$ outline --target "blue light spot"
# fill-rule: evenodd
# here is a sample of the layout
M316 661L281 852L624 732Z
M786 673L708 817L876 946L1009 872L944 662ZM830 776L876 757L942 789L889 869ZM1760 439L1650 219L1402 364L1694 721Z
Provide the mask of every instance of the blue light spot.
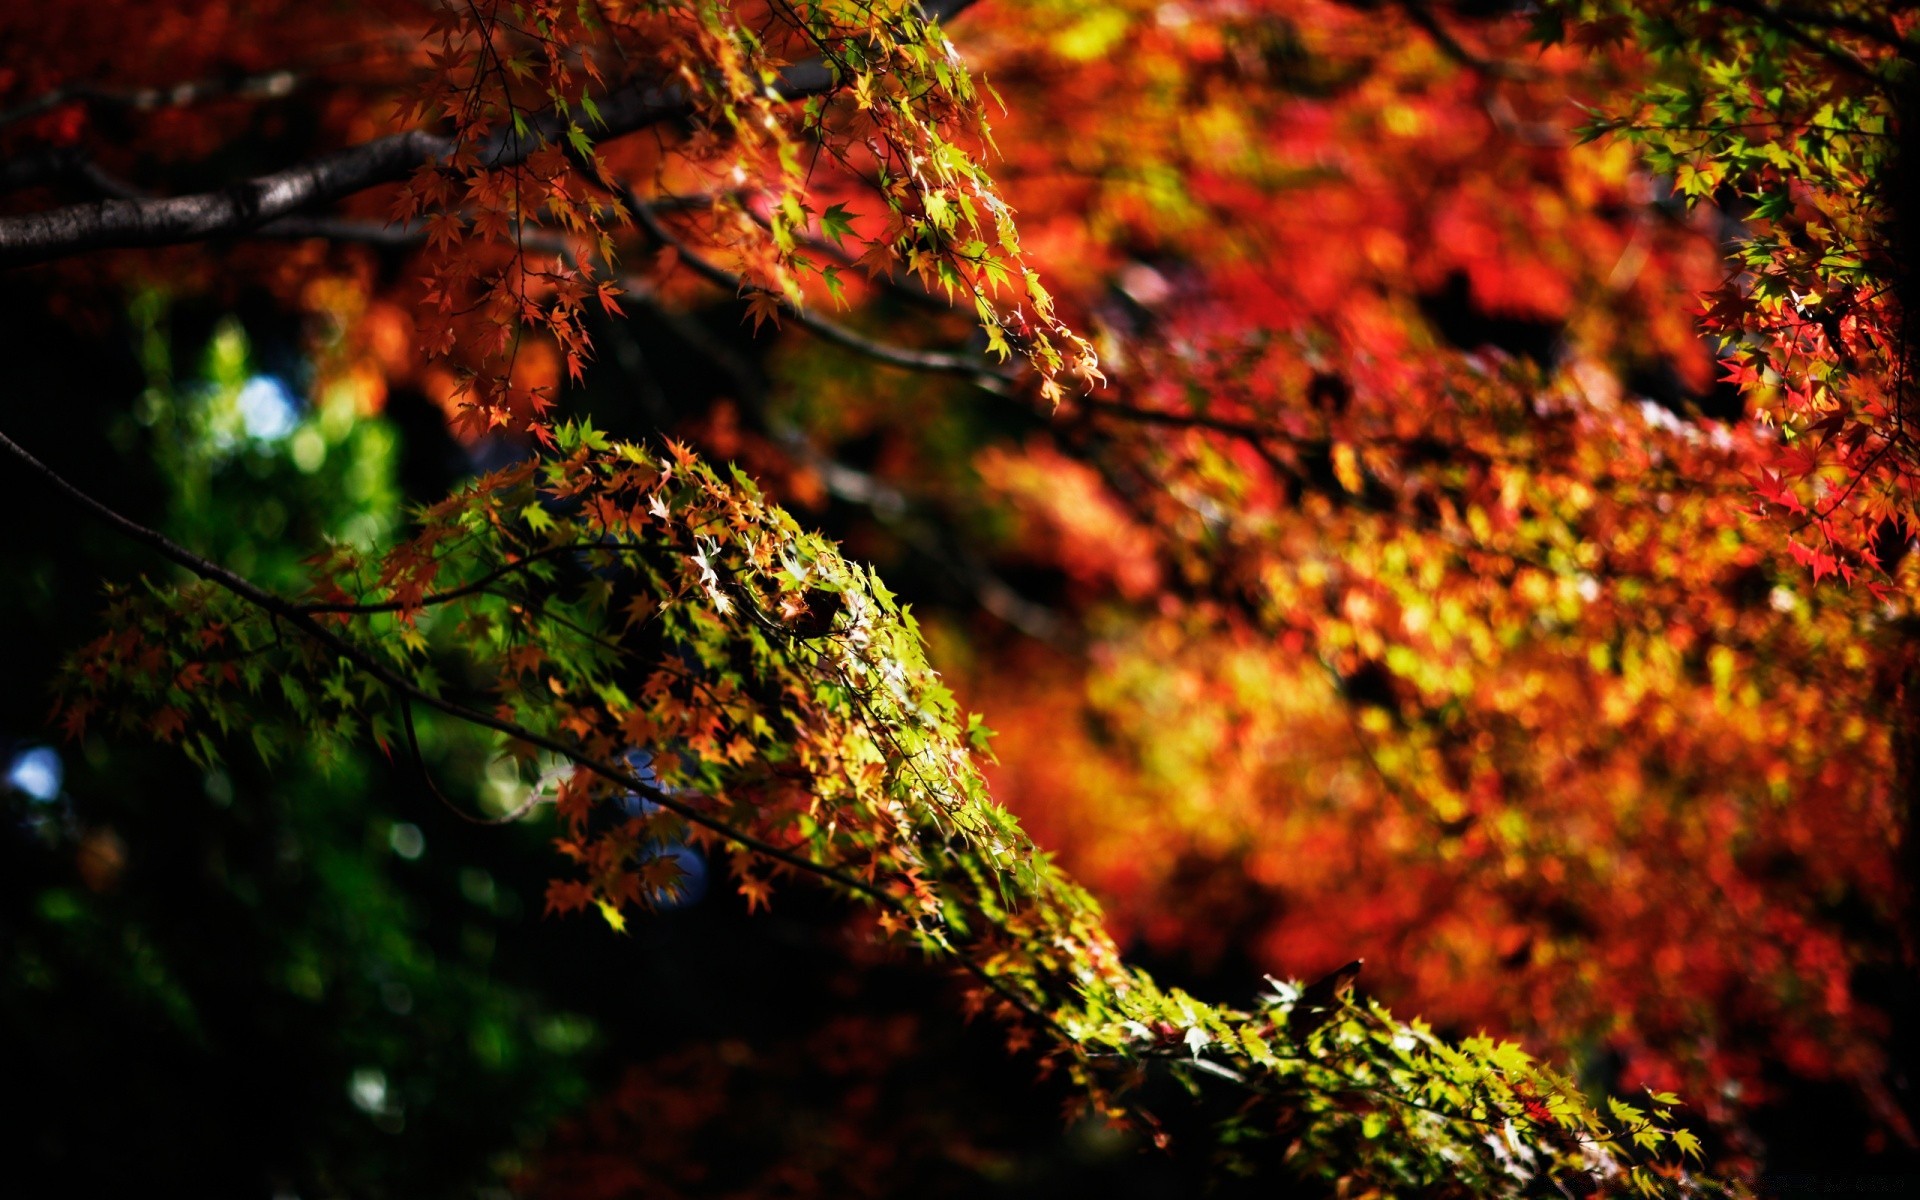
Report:
M298 423L297 403L285 384L277 376L257 375L247 380L237 397L237 407L247 434L254 438L271 441L285 438L293 432Z
M652 766L652 755L644 750L635 749L627 752L625 756L627 767L641 784L651 788L659 788L660 782ZM630 816L648 815L659 810L658 804L633 792L625 792L618 798L622 809Z
M63 785L64 769L62 760L54 748L34 745L13 756L6 769L5 781L8 786L41 803L51 802L59 796Z
M676 844L662 851L662 856L675 859L683 873L670 888L660 890L653 898L660 909L667 910L690 907L700 902L706 893L708 881L707 865L703 856L696 850L683 844Z
M703 854L684 843L650 839L642 845L643 852L674 860L682 873L670 886L654 889L648 899L662 911L689 907L701 902L708 888L708 867ZM661 794L686 799L687 790L667 787L657 773L652 752L636 748L625 752L625 764L637 784ZM627 816L646 817L661 811L661 804L637 792L626 791L617 798Z

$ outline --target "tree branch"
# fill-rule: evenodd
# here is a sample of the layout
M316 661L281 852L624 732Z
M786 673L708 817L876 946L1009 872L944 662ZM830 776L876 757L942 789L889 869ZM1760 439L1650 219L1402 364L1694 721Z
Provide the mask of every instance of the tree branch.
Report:
M1493 77L1519 82L1540 79L1539 72L1530 67L1493 59L1474 53L1456 38L1420 0L1401 0L1400 6L1414 23L1420 27L1446 56L1471 69Z
M20 216L0 218L0 269L33 264L100 249L172 245L248 231L303 208L340 199L379 184L399 181L420 165L451 152L453 140L415 130L326 154L303 164L216 191L176 197L102 200ZM533 139L518 139L517 159L533 150Z
M134 522L76 487L2 432L0 447L63 497L131 539L150 548L178 566L291 625L306 636L342 656L401 697L563 757L743 847L801 870L822 876L859 894L886 898L885 892L856 878L730 827L625 771L585 755L578 747L428 692L378 660L358 644L323 626L308 609L266 590L246 578L179 545L157 531Z
M873 340L841 324L816 315L777 294L751 284L707 258L666 227L630 187L618 184L616 191L644 229L661 244L672 248L689 269L714 285L732 293L762 292L773 297L784 315L823 340L880 362L910 370L956 375L993 394L1005 396L1010 392L1009 378L973 356L900 347Z
M375 186L402 181L420 166L444 158L455 149L454 139L414 129L329 153L292 167L208 192L176 197L104 200L0 219L0 269L43 262L93 250L181 244L250 231L306 208L336 201ZM602 139L618 137L693 111L683 88L636 83L612 92L600 105ZM566 122L550 111L532 122L526 135L510 127L492 137L481 156L498 167L516 165L544 145L563 141ZM820 94L834 86L831 66L817 58L787 68L776 87L789 100ZM976 0L926 0L922 7L928 18L946 19L969 7Z
M1778 25L1788 23L1855 34L1897 51L1904 57L1912 58L1917 48L1912 41L1902 37L1893 22L1843 13L1821 12L1788 3L1770 5L1749 0L1729 0L1730 7Z
M545 560L570 554L588 554L596 552L618 554L638 552L640 548L611 542L566 543L530 552L472 581L443 591L428 593L412 601L387 601L340 603L302 603L295 605L298 611L311 615L372 614L418 611L484 592L495 583Z
M199 80L166 86L124 89L88 84L75 84L59 87L25 103L0 113L0 128L74 102L97 103L144 111L191 105L212 99L232 97L253 98L278 98L291 95L302 79L292 70L275 70L256 75Z
M1870 81L1878 81L1879 74L1849 49L1822 40L1808 32L1808 24L1853 30L1848 26L1808 20L1811 15L1804 10L1770 6L1751 0L1723 0L1727 7L1757 20L1830 61L1845 73Z

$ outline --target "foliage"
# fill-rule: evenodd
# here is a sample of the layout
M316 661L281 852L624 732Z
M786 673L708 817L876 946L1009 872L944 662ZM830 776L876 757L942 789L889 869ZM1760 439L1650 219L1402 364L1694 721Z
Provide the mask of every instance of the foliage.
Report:
M991 346L1005 359L1016 345L1043 376L1042 390L1057 397L1056 374L1097 375L1091 349L1055 317L1051 298L1022 254L1010 211L970 146L992 144L984 104L954 46L918 6L859 2L741 7L702 1L593 6L447 7L426 31L434 68L407 116L451 121L454 149L416 169L391 210L395 221L421 220L429 246L451 251L430 270L421 343L432 353L462 356L463 421L474 431L517 420L541 437L553 399L546 384L515 387L512 368L523 327L550 334L572 379L581 379L590 346L583 313L590 302L614 310L619 282L595 275L593 262L614 260L612 231L650 202L614 179L642 169L681 192L707 188L715 233L741 250L744 288L756 326L805 301L804 276L837 297L846 263L819 262L815 256L851 257L872 273L901 269L973 305ZM634 163L601 158L593 139L608 124L594 96L635 80L674 80L690 133L669 150ZM823 154L841 169L828 177L869 181L885 207L884 224L859 233L846 204L815 199L840 193L811 179ZM531 223L564 236L562 253L530 261L525 233ZM817 220L830 251L802 244ZM805 77L783 82L779 67L797 60ZM744 181L763 209L748 211Z
M1632 140L1689 205L1710 198L1741 220L1734 272L1709 300L1706 325L1725 340L1724 367L1730 381L1755 397L1785 443L1774 461L1755 474L1758 497L1801 530L1796 554L1815 576L1878 574L1885 556L1912 528L1913 454L1906 428L1910 340L1901 319L1911 271L1899 164L1912 79L1911 14L1893 14L1880 6L1835 3L1777 11L1765 6L1569 5L1554 12L1591 45L1630 43L1644 57L1651 82L1632 102L1597 114L1587 135L1616 132Z
M309 321L314 412L293 435L294 473L266 463L233 420L249 377L213 337L209 415L172 464L190 511L211 512L205 464L257 460L262 507L303 488L390 514L379 411L417 387L484 470L397 531L389 515L331 526L295 583L281 552L207 523L172 541L120 524L194 578L117 586L103 633L68 662L57 719L71 737L150 735L210 770L241 744L280 771L311 759L352 779L368 747L425 771L437 743L484 735L514 778L506 823L551 805L565 867L546 904L627 931L681 900L689 855L724 856L749 910L804 876L860 906L859 936L942 963L1087 1110L1155 1134L1170 1079L1192 1092L1228 1168L1312 1178L1330 1191L1712 1190L1688 1164L1756 1165L1743 1123L1781 1079L1840 1079L1883 1139L1907 1131L1884 1048L1897 1010L1859 980L1899 972L1899 758L1909 599L1900 251L1887 232L1906 31L1853 8L1570 3L1531 24L1400 5L1395 19L1335 4L1011 4L968 13L965 61L944 27L968 5L690 3L474 4L395 15L390 50L354 58L346 34L291 7L178 36L183 68L234 79L175 104L76 84L155 69L123 57L23 72L12 122L27 184L105 190L112 201L0 218L0 262L149 247L49 275L85 306L130 281L151 342L157 280L184 294L249 277ZM1309 975L1366 951L1367 983L1440 1025L1398 1020L1341 974L1216 1007L1123 961L1136 944L1186 970ZM249 122L260 71L294 58L317 64L296 131ZM1519 1046L1466 1032L1491 1024L1646 1102L1595 1101ZM153 200L142 185L198 186L215 151L260 197L243 212L230 189ZM972 700L1002 715L999 741L932 671L924 633ZM1570 100L1626 136L1585 146L1566 137ZM1739 277L1723 286L1717 245L1732 214L1746 219ZM1023 832L1010 807L1115 911L1115 919ZM786 323L833 351L736 335ZM255 239L212 257L166 245L232 234ZM1673 1113L1679 1090L1695 1097L1713 1144ZM1771 426L1711 381L1717 360ZM1750 520L1756 490L1800 524Z

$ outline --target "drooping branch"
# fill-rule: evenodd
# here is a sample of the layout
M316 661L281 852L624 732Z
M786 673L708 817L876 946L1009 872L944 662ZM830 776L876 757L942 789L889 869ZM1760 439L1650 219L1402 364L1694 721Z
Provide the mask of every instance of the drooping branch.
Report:
M714 285L737 295L763 290L775 300L784 315L823 340L879 362L909 370L956 375L995 395L1008 395L1009 378L974 356L900 347L876 341L830 319L824 318L768 290L758 288L707 258L664 225L642 199L623 185L618 190L637 221L658 241L672 249L690 270Z
M457 719L550 752L745 850L831 884L903 917L912 918L913 910L889 890L846 870L774 844L710 815L619 765L598 759L578 747L504 719L454 702L424 689L378 661L357 644L326 628L308 611L117 512L71 483L0 431L0 447L68 501L197 576L299 629L303 634L350 661L393 692L405 707L417 702ZM974 979L1069 1045L1073 1041L1055 1018L957 946L948 946L954 961Z
M72 484L2 432L0 447L66 500L187 571L280 620L358 667L404 700L432 708L444 714L556 754L744 848L804 872L819 876L862 896L883 901L892 899L883 890L837 868L816 862L721 822L615 765L599 761L563 741L429 692L376 659L358 644L325 627L313 614L317 611L280 596L119 513Z
M444 159L455 150L455 139L416 129L337 150L288 168L206 192L176 197L102 200L0 219L0 269L29 265L96 250L182 244L251 231L280 218L348 197L373 187L402 181L422 165ZM614 138L692 113L694 105L683 87L640 81L616 90L599 103L599 139ZM483 160L500 167L517 165L543 146L564 140L568 122L551 110L528 122L524 133L511 126L494 135L480 153ZM786 68L775 87L783 98L793 100L821 94L835 86L832 66L816 58ZM929 19L948 19L970 6L975 0L928 0L921 6Z
M969 355L899 346L871 338L776 296L783 315L823 341L883 364L912 371L959 376L997 396L1009 394L1009 378L984 361ZM287 217L252 230L250 236L292 240L315 239L398 249L425 243L428 230L420 223L388 224L347 218ZM752 291L752 285L708 259L660 223L653 209L662 206L687 207L671 197L658 204L625 191L625 200L644 228L657 240L674 248L682 263L712 284L736 295ZM519 235L519 247L574 260L578 249L563 236L539 230L526 230ZM629 295L644 295L650 289L643 279L625 274L618 281Z
M840 865L755 837L625 764L618 749L593 750L438 697L285 601L96 502L1 434L0 448L58 494L248 604L257 605L388 690L401 709L410 747L417 743L406 706L417 703L565 758L584 771L715 833L721 840L828 882L909 923L925 914L913 899L952 884L966 921L941 922L921 943L940 961L952 963L1051 1039L1050 1061L1067 1061L1070 1077L1112 1113L1141 1112L1125 1091L1147 1069L1167 1071L1196 1089L1203 1076L1231 1083L1242 1113L1290 1140L1305 1119L1329 1137L1366 1128L1368 1140L1392 1133L1379 1178L1419 1182L1466 1177L1472 1195L1510 1195L1529 1182L1631 1171L1644 1194L1683 1190L1685 1176L1665 1190L1638 1165L1669 1139L1682 1151L1681 1132L1662 1129L1637 1110L1616 1105L1612 1119L1586 1108L1573 1085L1512 1049L1478 1039L1454 1048L1372 1004L1357 1005L1336 976L1306 988L1277 987L1253 1014L1206 1005L1123 966L1092 902L1044 859L1005 850L1000 835L1031 849L1013 821L953 827L941 818L991 803L968 787L944 800L921 788L908 789L916 825L905 833L923 851L946 855L938 878L922 878L919 855L884 872ZM924 745L899 738L902 719L917 732L924 717L956 739L950 697L936 702L928 670L922 681L872 693L893 697L882 712L855 702L876 746L902 775L918 773L920 759L946 760L940 739ZM767 634L805 638L756 609L751 588L735 593ZM1390 1113L1426 1113L1419 1123L1391 1115L1385 1127L1347 1102L1359 1095ZM979 856L955 841L955 829L977 830ZM833 681L857 691L838 659ZM1004 863L1009 852L1020 859L1016 875ZM1546 1097L1564 1101L1564 1111L1546 1109ZM903 677L920 679L909 656ZM965 759L958 743L944 748Z

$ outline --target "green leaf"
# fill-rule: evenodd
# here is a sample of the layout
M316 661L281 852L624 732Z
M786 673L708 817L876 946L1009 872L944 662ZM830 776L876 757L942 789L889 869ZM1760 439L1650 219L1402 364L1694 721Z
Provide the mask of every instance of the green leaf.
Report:
M836 203L828 207L821 215L820 221L824 235L838 246L843 245L844 238L852 232L851 214L843 204Z
M991 745L991 739L996 736L996 732L987 726L980 713L969 713L966 731L966 738L974 750L986 757L991 761L995 761Z

